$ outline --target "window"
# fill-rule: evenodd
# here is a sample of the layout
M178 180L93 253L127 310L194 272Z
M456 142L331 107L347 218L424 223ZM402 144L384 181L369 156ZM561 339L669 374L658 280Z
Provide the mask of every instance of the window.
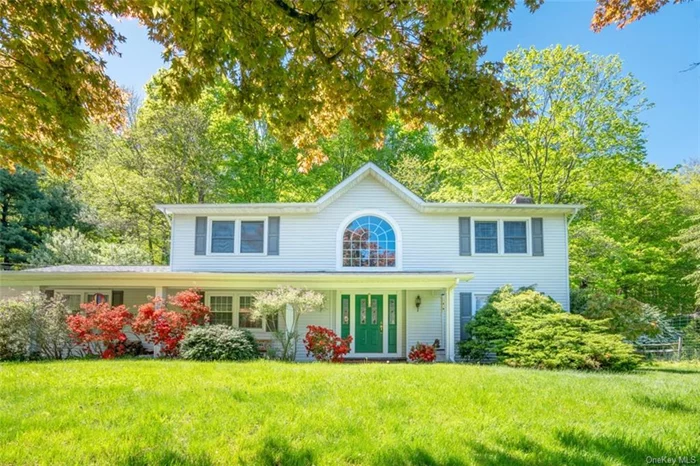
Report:
M76 312L80 310L80 306L82 302L82 294L62 294L61 295L65 303L69 310Z
M342 263L344 267L396 267L396 236L394 231L387 221L375 216L362 216L352 221L346 228L343 235L342 254Z
M234 243L235 221L212 221L211 252L214 253L234 253Z
M527 254L527 223L524 221L503 221L504 231L504 253L512 253Z
M486 305L487 301L488 301L489 295L487 294L476 294L474 295L475 299L475 312L477 312Z
M56 295L60 295L70 310L75 312L80 311L81 304L85 303L89 303L94 301L98 304L105 303L112 303L112 292L105 290L96 291L94 290L58 290L54 290Z
M231 326L233 323L233 296L210 296L210 312L211 310L210 321L211 324L222 324Z
M498 225L497 221L474 221L475 243L475 253L479 253L498 254Z
M94 301L97 304L101 304L109 301L108 297L104 294L100 293L89 293L88 295L87 293L87 298L86 302L90 303Z
M264 221L241 221L241 236L240 253L264 253Z
M251 296L241 296L239 299L239 328L256 329L263 329L263 323L262 319L253 320L253 311L252 306L254 298Z

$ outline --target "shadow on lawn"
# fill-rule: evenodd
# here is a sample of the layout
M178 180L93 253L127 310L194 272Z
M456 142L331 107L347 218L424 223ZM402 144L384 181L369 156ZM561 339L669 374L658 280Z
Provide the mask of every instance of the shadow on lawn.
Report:
M204 455L188 455L166 449L161 451L145 452L131 455L117 464L125 466L168 465L212 466L214 464L208 456Z
M555 437L559 444L554 446L545 446L524 436L510 440L502 439L487 443L476 441L467 442L459 452L459 458L455 455L437 457L425 449L400 448L382 452L368 463L374 465L389 465L400 464L425 466L475 464L485 466L510 465L519 466L545 466L562 464L580 466L602 466L615 462L623 464L646 464L647 457L678 456L678 451L673 455L660 444L652 439L631 440L618 436L594 436L586 432L570 429L557 431ZM689 456L692 452L679 452Z
M655 367L643 367L636 370L639 372L659 372L676 374L687 375L693 375L700 376L700 368L695 369L693 368L685 368L659 367Z
M559 448L545 446L525 437L520 438L511 442L501 442L497 447L478 443L471 445L474 454L473 463L488 466L503 464L508 464L520 466L562 464L584 466L601 466L616 462L624 464L645 464L648 457L677 456L679 452L673 455L661 444L651 438L641 439L635 441L619 436L608 435L594 436L587 432L573 429L564 429L558 431L555 436L559 443Z
M314 464L314 455L312 451L307 448L298 448L291 445L287 440L276 437L267 437L264 441L256 456L250 462L244 461L243 464L266 465L307 465Z
M660 443L650 438L629 439L622 436L604 435L596 436L584 431L573 429L561 429L554 434L558 445L545 446L525 436L512 439L502 438L486 443L474 440L466 443L458 450L446 455L436 455L425 448L399 447L378 452L375 456L352 461L354 463L379 466L398 465L435 466L439 465L456 466L466 464L475 464L485 466L507 465L522 466L544 466L564 464L578 466L603 466L614 462L624 464L645 464L648 457L658 458L663 456L672 457L697 454L697 452L670 452ZM309 465L317 463L319 459L311 449L294 447L285 439L278 437L267 437L252 458L238 459L241 464L266 465ZM189 465L208 466L214 463L207 456L189 456L167 450L160 453L131 457L119 464L132 466L143 465ZM337 458L338 462L343 462L342 458Z
M645 396L633 397L634 401L643 406L646 407L664 410L676 414L696 414L699 410L695 407L688 404L683 401L675 399L652 398L652 396Z

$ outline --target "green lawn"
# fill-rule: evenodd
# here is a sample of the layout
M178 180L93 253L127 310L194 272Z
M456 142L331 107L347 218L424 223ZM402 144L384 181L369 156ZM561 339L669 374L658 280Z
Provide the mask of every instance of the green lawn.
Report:
M0 464L79 464L96 463L119 464L340 464L581 464L646 464L646 457L700 456L700 365L666 365L623 375L535 371L461 365L350 364L342 365L273 363L202 363L146 360L0 364Z

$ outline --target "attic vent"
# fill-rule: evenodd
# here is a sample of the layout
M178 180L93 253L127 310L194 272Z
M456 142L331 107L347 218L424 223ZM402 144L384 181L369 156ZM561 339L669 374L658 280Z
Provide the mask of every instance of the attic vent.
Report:
M522 194L517 194L510 202L510 204L534 204L534 203L533 199Z

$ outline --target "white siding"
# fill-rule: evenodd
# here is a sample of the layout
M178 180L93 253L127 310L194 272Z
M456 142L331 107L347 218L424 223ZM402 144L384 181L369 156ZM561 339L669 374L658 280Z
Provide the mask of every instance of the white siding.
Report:
M446 344L445 340L446 314L442 312L441 305L441 292L434 290L426 290L424 291L410 291L406 293L406 345L405 354L408 355L410 348L419 342L428 345L432 345L436 339L440 341L440 347L444 350ZM419 294L421 298L421 307L416 311L415 300ZM440 355L445 355L441 351Z
M314 312L301 315L299 319L297 329L299 336L297 343L297 360L302 361L306 361L313 360L313 357L307 356L303 341L307 331L307 326L313 325L329 328L333 328L333 315L335 311L335 298L333 292L325 292L326 297L324 309L319 312Z

